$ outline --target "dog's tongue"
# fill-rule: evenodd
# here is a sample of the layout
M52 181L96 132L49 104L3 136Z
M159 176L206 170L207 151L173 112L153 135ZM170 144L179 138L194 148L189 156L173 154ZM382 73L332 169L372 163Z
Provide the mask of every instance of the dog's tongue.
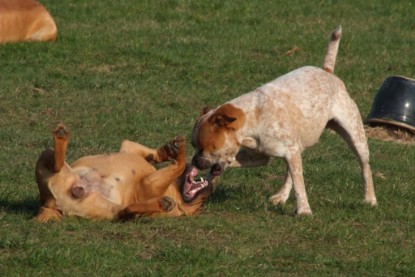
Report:
M198 175L199 174L199 170L194 166L192 166L192 168L190 172L190 175L193 176L193 177Z
M196 167L192 166L187 170L186 178L182 187L182 193L183 199L187 202L191 201L197 196L198 192L203 189L208 185L208 181L198 177L199 171Z

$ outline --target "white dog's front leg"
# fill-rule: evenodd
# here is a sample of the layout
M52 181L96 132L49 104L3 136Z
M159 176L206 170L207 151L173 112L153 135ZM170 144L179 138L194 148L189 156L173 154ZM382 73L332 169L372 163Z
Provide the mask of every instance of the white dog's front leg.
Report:
M289 168L287 163L286 173L283 185L279 191L275 194L269 198L270 202L275 206L281 204L281 205L285 204L287 200L289 197L292 187L293 184L292 179Z
M292 179L296 197L297 208L296 211L297 215L311 215L312 213L311 209L309 205L307 196L304 183L303 171L301 155L301 152L295 150L291 152L291 156L286 159L288 164L289 169Z

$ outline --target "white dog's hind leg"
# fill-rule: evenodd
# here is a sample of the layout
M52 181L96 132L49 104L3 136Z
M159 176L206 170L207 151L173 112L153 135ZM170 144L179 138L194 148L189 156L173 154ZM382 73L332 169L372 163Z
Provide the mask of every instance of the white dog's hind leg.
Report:
M335 116L331 122L327 126L335 131L345 140L356 155L359 161L361 168L363 183L365 202L375 207L377 204L373 182L371 168L369 164L369 150L360 114L356 105L348 96L342 103L341 107L335 108Z

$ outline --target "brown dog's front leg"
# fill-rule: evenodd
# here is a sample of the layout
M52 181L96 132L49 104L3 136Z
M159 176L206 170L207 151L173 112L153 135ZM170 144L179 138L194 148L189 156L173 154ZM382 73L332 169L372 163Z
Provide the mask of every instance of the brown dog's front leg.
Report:
M62 216L62 215L57 209L53 208L51 208L41 207L39 212L35 218L35 220L36 220L41 223L45 223L51 221L57 221L61 220Z
M169 160L176 159L177 153L181 151L179 149L184 138L179 137L174 140L156 149L149 148L139 143L130 141L128 140L124 140L121 145L119 152L123 152L132 153L136 154L142 157L151 163L155 162L156 163L160 163Z
M155 198L145 201L139 201L132 204L127 207L119 212L118 217L122 220L126 220L134 218L134 216L138 215L143 216L149 216L160 215L169 212L176 206L176 202L170 196L165 196L161 198Z
M145 200L155 198L165 194L166 190L170 187L170 185L174 184L183 172L184 172L186 164L185 143L184 137L178 137L173 140L164 146L165 152L167 154L168 158L172 160L172 164L158 170L151 174L144 177L141 182L140 187L140 192L138 196L139 200Z
M54 166L54 170L55 172L59 172L64 164L65 160L65 156L66 154L69 137L69 132L67 128L64 124L60 123L56 126L56 127L53 132L54 140L54 157L55 161Z

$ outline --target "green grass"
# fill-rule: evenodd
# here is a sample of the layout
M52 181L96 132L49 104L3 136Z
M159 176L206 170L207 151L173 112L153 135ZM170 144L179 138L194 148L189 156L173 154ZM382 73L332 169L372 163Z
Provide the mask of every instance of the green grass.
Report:
M415 194L414 147L378 141L370 139L371 160L379 207L371 208L362 204L361 176L357 161L340 137L329 133L322 134L321 143L304 152L304 174L313 217L299 218L294 216L295 200L293 195L284 207L272 207L267 199L281 186L284 170L283 161L275 159L266 167L228 170L221 179L221 184L209 200L200 216L189 218L152 219L144 218L125 223L97 222L68 217L61 222L42 225L31 220L39 207L33 167L41 151L52 145L51 130L57 121L64 121L72 131L68 158L70 162L81 156L117 150L124 137L155 148L180 133L190 139L191 129L203 106L220 104L302 65L322 65L330 31L340 24L344 29L335 73L342 78L364 117L368 114L373 97L385 78L391 75L414 77L415 5L410 1L298 1L109 1L43 0L54 17L60 30L57 43L8 44L0 46L0 275L5 276L242 276L411 276L415 274ZM301 50L290 56L283 54L295 46ZM189 143L187 150L189 159L193 151Z

